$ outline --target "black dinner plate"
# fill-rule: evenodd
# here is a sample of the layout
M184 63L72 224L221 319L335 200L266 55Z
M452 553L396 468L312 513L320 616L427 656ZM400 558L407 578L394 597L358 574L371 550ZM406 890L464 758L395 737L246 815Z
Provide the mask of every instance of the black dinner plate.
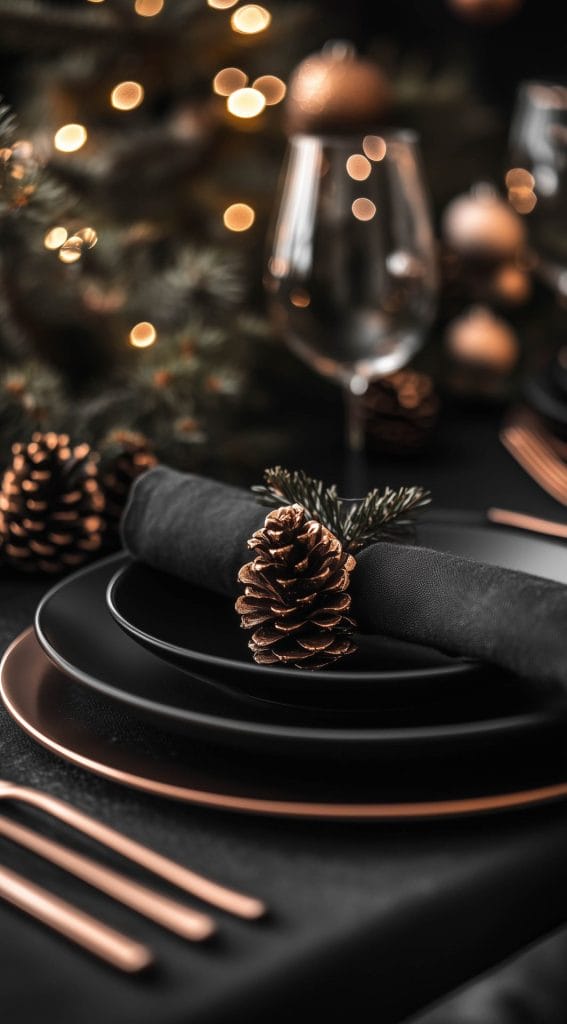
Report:
M247 644L248 635L241 629L232 601L134 561L121 567L109 584L107 599L110 611L122 629L135 640L163 658L187 670L265 700L345 706L353 701L401 706L443 696L456 687L485 685L478 665L426 647L383 637L356 636L358 652L324 671L304 672L289 668L254 665ZM466 516L455 522L458 513L437 513L437 521L421 522L418 528L418 542L425 546L496 565L524 571L567 584L567 547L544 539L484 524L479 516Z
M41 602L36 615L36 633L47 655L67 676L110 700L151 721L160 728L176 730L196 739L279 755L337 757L343 762L353 757L422 758L464 754L474 748L480 751L510 743L527 752L530 743L555 734L563 727L553 706L541 706L528 688L484 674L481 686L459 689L404 708L367 709L354 706L349 710L295 707L244 697L167 663L127 636L109 614L105 598L108 581L126 561L124 556L113 556L70 576L51 590Z
M176 736L151 724L133 720L126 707L114 706L93 691L74 683L49 661L30 628L12 643L0 664L0 696L10 714L35 742L84 770L159 797L225 810L318 820L363 821L405 821L489 813L529 807L567 797L567 753L564 743L544 743L528 757L520 744L512 755L503 757L499 746L490 757L478 757L478 748L469 748L468 757L424 762L420 748L389 772L381 762L309 759L298 757L283 759L276 753L238 750Z

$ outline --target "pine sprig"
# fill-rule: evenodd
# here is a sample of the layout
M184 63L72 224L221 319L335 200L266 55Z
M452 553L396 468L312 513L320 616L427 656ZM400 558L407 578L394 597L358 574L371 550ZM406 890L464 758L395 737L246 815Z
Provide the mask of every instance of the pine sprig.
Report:
M431 501L431 493L419 486L378 489L373 489L364 498L354 502L346 502L338 496L336 484L326 487L323 481L310 477L303 470L291 471L277 466L265 470L264 476L265 484L252 487L259 503L267 507L278 507L284 504L301 504L310 517L321 523L333 532L347 550L354 552L377 541L392 538L396 539L410 530L413 524L413 513Z

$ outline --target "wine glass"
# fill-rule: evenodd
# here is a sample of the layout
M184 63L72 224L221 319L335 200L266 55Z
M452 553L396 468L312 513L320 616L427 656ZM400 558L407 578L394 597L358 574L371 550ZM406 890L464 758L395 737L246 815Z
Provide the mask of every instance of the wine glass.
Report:
M365 134L346 136L296 134L290 141L265 282L274 321L293 351L320 373L341 383L347 396L348 445L352 452L363 448L363 432L356 400L374 378L393 373L407 363L422 343L435 308L436 272L434 241L415 136L408 130L381 135Z
M567 87L558 84L530 81L520 85L510 133L510 145L511 167L506 176L509 198L513 206L527 218L531 246L537 260L536 267L541 277L562 297L567 296Z

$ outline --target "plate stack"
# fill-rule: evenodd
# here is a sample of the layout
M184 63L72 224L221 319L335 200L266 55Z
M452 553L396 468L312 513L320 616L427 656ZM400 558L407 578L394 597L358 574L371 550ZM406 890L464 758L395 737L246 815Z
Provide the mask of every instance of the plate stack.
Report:
M160 795L225 809L313 818L394 820L477 813L531 805L567 795L564 710L512 676L413 644L376 637L362 639L357 654L332 669L310 672L254 665L231 601L119 555L96 563L59 583L40 603L34 626L10 647L1 668L4 704L26 730L55 753L107 778ZM567 583L567 548L553 542L485 525L473 516L457 519L449 514L419 525L420 542L430 547Z

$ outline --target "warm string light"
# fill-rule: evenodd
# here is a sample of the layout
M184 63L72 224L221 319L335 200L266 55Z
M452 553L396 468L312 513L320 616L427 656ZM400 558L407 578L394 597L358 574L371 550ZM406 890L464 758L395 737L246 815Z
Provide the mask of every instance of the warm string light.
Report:
M376 205L369 199L361 196L353 201L351 209L355 218L361 221L369 221L376 215Z
M132 346L136 348L147 348L154 344L157 338L157 333L154 326L151 322L143 321L134 326L129 333L129 341Z
M164 6L164 0L135 0L134 9L137 14L143 17L151 17L155 16L161 12Z
M235 90L227 99L227 108L230 113L237 117L247 119L257 116L265 109L266 104L266 100L263 94L255 88L246 87Z
M305 289L297 288L290 293L290 302L294 307L302 309L306 308L310 305L311 299L309 294Z
M231 17L231 26L234 31L240 34L250 35L258 33L267 29L271 21L271 15L269 11L262 6L255 4L246 4L235 11Z
M60 248L66 241L68 237L68 231L62 226L55 226L48 231L44 237L44 244L45 248L52 251Z
M523 168L512 168L507 173L505 177L505 183L508 190L508 200L518 214L528 214L532 212L537 203L537 197L535 193L535 178L530 172Z
M367 179L370 174L372 169L369 160L364 156L360 154L353 154L347 159L346 164L347 173L353 180L360 181Z
M213 91L218 95L225 96L229 96L234 92L245 87L248 82L248 77L241 69L234 67L229 67L221 70L216 74L213 80Z
M63 126L56 131L54 138L54 144L56 149L62 152L68 153L78 151L85 143L88 136L86 128L81 124L71 123Z
M366 157L374 162L379 162L385 157L387 150L387 146L385 141L381 136L368 135L364 137L362 145L363 151Z
M97 244L98 238L97 233L92 227L85 227L76 231L73 235L69 236L66 228L62 226L55 226L47 232L44 238L44 247L51 251L58 251L58 259L65 264L72 264L77 262L82 256L84 249L91 249Z
M242 203L235 203L226 208L223 215L223 220L225 227L229 230L236 232L241 232L249 229L253 224L255 220L255 211L248 204Z
M272 75L262 75L253 82L253 88L261 92L265 99L266 105L271 106L280 103L284 98L286 94L286 86L284 82L276 76Z
M142 102L144 98L144 89L140 83L133 81L125 81L116 85L112 90L110 99L112 107L121 111L129 111L138 107Z

